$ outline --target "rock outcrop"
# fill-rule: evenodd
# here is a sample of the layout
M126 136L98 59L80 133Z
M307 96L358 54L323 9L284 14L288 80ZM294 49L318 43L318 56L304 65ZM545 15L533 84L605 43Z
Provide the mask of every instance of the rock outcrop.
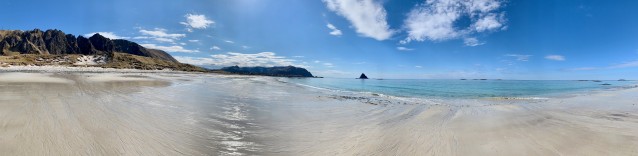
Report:
M130 41L118 39L112 40L99 34L96 34L88 38L81 36L76 37L71 34L66 34L59 30L52 30L42 31L38 29L35 29L30 31L8 30L0 30L0 55L27 54L55 54L53 55L70 54L99 55L110 55L115 52L118 52L164 60L174 62L179 62L170 55L164 51L153 49L148 49Z
M363 72L358 79L368 79L368 78Z
M308 71L306 69L292 66L276 67L244 67L232 66L230 67L225 67L221 69L222 71L234 74L253 75L275 76L288 77L313 77L313 75Z

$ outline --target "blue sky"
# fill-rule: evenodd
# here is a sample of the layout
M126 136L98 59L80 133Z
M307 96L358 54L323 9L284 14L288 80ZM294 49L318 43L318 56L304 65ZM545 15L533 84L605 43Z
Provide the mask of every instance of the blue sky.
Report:
M132 40L147 47L165 50L182 62L213 68L232 65L249 66L271 66L292 65L305 67L315 75L331 77L356 77L363 72L374 78L486 78L521 79L638 79L638 18L632 17L638 14L638 1L625 0L609 2L605 1L572 0L568 1L504 0L403 0L399 1L381 0L218 0L112 0L108 1L76 0L41 1L27 0L10 0L0 2L4 5L0 20L0 29L59 29L77 35L85 35L100 32L108 37Z

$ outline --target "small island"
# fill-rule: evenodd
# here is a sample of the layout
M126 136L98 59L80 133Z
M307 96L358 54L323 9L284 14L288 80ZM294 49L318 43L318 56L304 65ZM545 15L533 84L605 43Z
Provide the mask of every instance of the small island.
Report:
M224 67L219 70L213 70L213 72L230 74L251 75L274 76L279 77L314 77L310 72L303 68L291 66L286 66L264 67L247 67L232 66L228 67Z
M368 77L363 73L362 73L359 78L356 79L368 79Z

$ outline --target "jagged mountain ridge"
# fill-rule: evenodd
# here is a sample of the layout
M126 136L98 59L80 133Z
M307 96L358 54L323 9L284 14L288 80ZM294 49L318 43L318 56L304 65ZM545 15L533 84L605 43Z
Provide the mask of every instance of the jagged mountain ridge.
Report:
M8 55L17 53L22 54L52 54L56 55L63 54L105 55L106 54L111 54L114 52L120 52L135 55L154 58L174 62L179 62L169 54L161 50L146 48L134 42L121 39L114 39L112 40L99 34L96 34L88 38L81 36L82 35L76 37L71 34L66 34L60 30L52 29L44 31L37 29L28 31L14 30L0 30L0 55Z

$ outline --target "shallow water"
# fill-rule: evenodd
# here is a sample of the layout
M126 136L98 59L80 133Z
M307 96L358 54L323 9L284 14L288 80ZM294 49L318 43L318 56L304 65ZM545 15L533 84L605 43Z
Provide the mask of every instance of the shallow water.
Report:
M371 79L366 80L354 79L332 78L313 79L281 79L284 81L328 89L346 91L379 93L393 96L427 98L439 98L454 99L463 98L468 99L475 98L498 97L551 97L560 96L566 94L576 94L590 91L611 89L628 86L635 85L635 81L604 81L600 82L568 80L458 80L416 79L387 79L383 80ZM606 83L612 85L600 85Z

